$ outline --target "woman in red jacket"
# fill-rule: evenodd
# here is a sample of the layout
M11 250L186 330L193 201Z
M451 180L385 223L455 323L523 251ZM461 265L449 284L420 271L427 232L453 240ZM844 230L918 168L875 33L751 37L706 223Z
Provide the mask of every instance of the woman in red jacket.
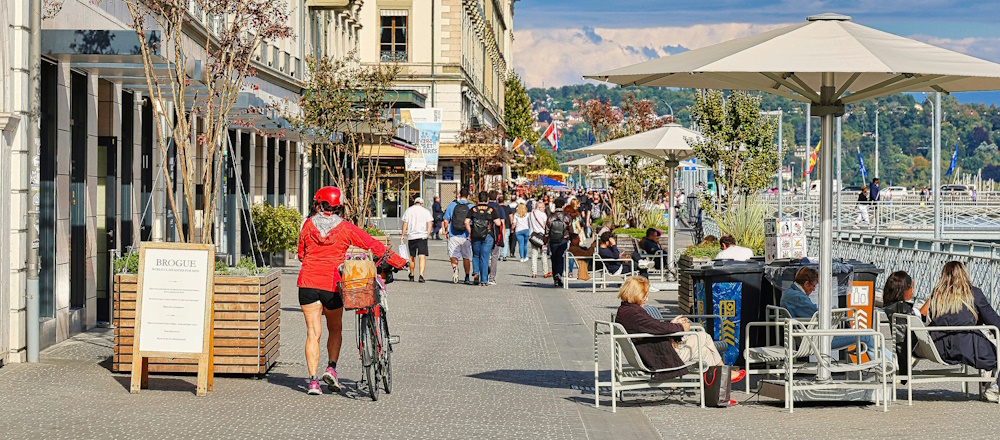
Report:
M307 337L305 352L310 379L307 393L311 395L322 394L319 383L320 379L326 382L331 392L340 392L340 387L336 367L342 343L342 329L343 299L337 287L340 280L339 268L344 263L346 252L351 245L372 251L376 255L383 255L388 251L381 242L374 239L359 227L343 219L343 196L338 188L328 186L318 190L314 197L316 213L307 219L301 228L298 246L298 258L302 264L298 279L299 300L307 326ZM321 316L325 316L329 335L327 343L329 362L321 378L317 374L319 359L319 344L322 332ZM392 254L388 263L397 268L405 267L406 261L398 255Z

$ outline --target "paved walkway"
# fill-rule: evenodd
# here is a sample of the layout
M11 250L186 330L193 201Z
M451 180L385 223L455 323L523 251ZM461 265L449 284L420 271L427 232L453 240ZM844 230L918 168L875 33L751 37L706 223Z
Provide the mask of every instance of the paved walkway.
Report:
M965 400L957 386L918 392L913 408L896 402L887 415L870 406L801 407L789 416L779 403L735 394L745 404L729 409L700 409L693 397L670 397L663 393L630 393L614 415L609 407L593 408L593 319L607 319L618 305L612 289L592 293L582 283L569 290L550 288L551 280L531 279L529 263L500 262L500 285L486 288L451 284L443 242L432 242L427 284L400 281L390 285L391 330L402 339L394 354L394 392L374 402L354 389L361 370L354 347L354 319L345 319L345 342L339 369L347 390L339 395L308 396L304 394L306 371L303 361L304 325L297 303L294 274L283 275L280 361L265 378L218 377L214 392L204 399L193 396L194 376L152 376L151 389L134 396L128 393L129 376L109 373L112 333L108 330L92 331L45 351L39 364L16 364L0 368L0 438L262 438L325 437L334 438L614 438L618 439L788 437L790 432L817 438L927 437L959 434L966 438L989 437L1000 427L999 406ZM653 303L675 310L676 293L667 291L653 294Z

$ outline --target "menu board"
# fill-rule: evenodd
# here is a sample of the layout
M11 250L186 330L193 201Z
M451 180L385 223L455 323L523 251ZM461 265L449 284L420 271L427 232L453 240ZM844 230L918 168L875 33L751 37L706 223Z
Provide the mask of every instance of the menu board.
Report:
M134 338L132 357L132 373L130 393L138 393L140 389L148 387L149 358L182 358L198 360L197 396L205 396L213 387L213 364L212 339L215 248L211 245L179 243L141 243L140 248L136 300Z
M207 296L207 285L205 281L210 271L208 251L187 249L146 249L142 275L141 314L140 318L141 336L138 346L141 352L202 353L205 334L205 315Z

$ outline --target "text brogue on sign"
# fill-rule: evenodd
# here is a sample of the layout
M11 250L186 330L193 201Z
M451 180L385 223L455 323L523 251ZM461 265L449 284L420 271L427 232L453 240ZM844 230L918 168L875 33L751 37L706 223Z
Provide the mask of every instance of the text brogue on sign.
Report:
M204 395L212 389L213 357L212 348L214 265L215 253L213 245L177 243L141 243L136 299L131 392L135 393L148 386L148 358L185 358L198 360L198 381L196 395Z

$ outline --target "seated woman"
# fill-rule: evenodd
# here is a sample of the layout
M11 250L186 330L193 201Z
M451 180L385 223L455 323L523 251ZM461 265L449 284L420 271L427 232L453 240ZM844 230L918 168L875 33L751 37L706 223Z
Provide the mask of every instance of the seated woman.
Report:
M920 316L913 307L912 299L913 295L913 279L904 271L897 271L888 276L883 289L883 311L890 318L890 323L893 322L893 315L899 314ZM899 359L899 369L898 374L904 375L908 373L910 364L907 356L905 334L901 330L897 336L894 332L895 352ZM917 338L911 338L911 349L916 347Z
M963 263L956 261L949 261L943 268L941 278L926 305L927 315L930 320L929 326L956 326L991 325L1000 327L1000 317L992 307L981 289L972 285ZM931 336L942 359L949 363L968 365L981 370L995 371L998 365L996 347L987 335L982 332L931 332ZM991 402L997 402L1000 394L996 383L983 392L982 397Z
M693 335L686 335L682 337L633 339L633 342L640 357L645 365L652 370L679 367L699 357L699 353L706 366L719 366L724 365L721 357L715 347L710 335L706 334L700 338ZM621 288L618 295L622 302L617 312L615 320L629 333L646 333L658 335L667 335L690 330L690 324L686 317L678 316L668 323L652 318L643 307L648 299L650 283L645 277L634 276L627 279ZM653 380L663 380L682 376L687 370L681 369L675 371L660 373L653 376ZM732 374L732 382L737 382L745 377L746 371L733 369Z
M646 231L645 237L639 241L639 246L642 252L636 252L636 256L632 260L637 260L641 257L647 255L654 255L663 252L663 251L659 244L661 233L658 229L652 228L648 228ZM657 270L661 270L663 261L661 258L657 258L652 261L652 265Z
M787 309L792 318L810 320L819 309L808 296L818 287L819 277L817 270L810 267L803 267L796 272L793 284L783 292L780 301L780 307ZM875 359L876 354L873 336L865 335L859 338L855 336L836 336L831 339L831 348L840 349L853 346L858 339L866 346L869 359ZM884 352L887 361L891 364L893 359L893 354L886 348Z
M599 239L600 243L600 247L598 253L601 259L612 260L618 260L623 258L616 245L616 240L613 232L609 231L602 234ZM611 274L616 275L630 273L633 269L633 261L602 261L601 263L607 270ZM640 273L644 276L646 274Z

